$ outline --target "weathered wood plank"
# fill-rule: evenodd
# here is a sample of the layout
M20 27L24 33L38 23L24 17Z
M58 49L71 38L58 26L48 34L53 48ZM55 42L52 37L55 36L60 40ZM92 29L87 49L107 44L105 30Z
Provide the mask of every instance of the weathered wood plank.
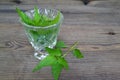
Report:
M57 5L53 5L47 4L49 5L40 4L42 5L38 5L38 7L47 7L45 8L49 7L62 10L63 11L65 11L73 13L79 13L79 12L83 13L87 12L85 13L109 13L116 12L117 13L118 12L119 14L120 10L118 7L117 9L113 7L112 8L110 7L106 8L102 7L86 6L80 5L70 5L72 6L66 5L61 5L63 4ZM18 7L23 10L26 10L31 9L35 6L33 5L0 5L0 9L2 13L2 9L3 11L7 10L5 11L9 10L10 11L11 9L11 12L15 10L16 7Z
M66 7L64 8L61 6L56 7L56 8L61 10L64 15L65 19L64 23L67 24L73 24L80 25L78 24L91 25L104 25L105 27L105 25L109 26L108 25L118 26L120 25L119 21L120 23L119 15L120 17L120 10L115 9L111 8L100 8L85 6L74 6L76 7L72 6L70 9L70 7ZM3 10L4 6L1 5L0 10L1 14L0 12L0 23L8 22L9 23L14 23L18 22L18 17L15 10L15 5L14 7L10 7L10 5L8 6L9 8L8 10L7 7L4 9ZM22 6L20 6L22 10L24 10L28 9L28 7L24 5ZM33 8L32 4L31 7L32 8ZM26 8L26 9L23 8L27 7ZM74 8L77 7L76 9Z
M87 48L88 50L86 51L90 51L90 50L94 51L98 50L102 51L107 50L111 50L114 46L115 50L119 50L120 46L119 48L120 41L119 43L120 39L120 30L119 26L98 26L92 25L88 26L84 25L77 26L79 25L64 25L62 26L61 27L61 33L59 35L59 39L63 40L69 44L73 43L75 41L79 41L81 45L82 46L78 46L80 47L85 51ZM24 50L26 48L28 48L29 44L25 44L27 41L27 39L23 29L22 25L14 24L9 25L11 24L0 24L0 34L3 34L1 35L0 35L1 47L0 45L1 49L3 47L16 49L20 47ZM97 46L100 49L96 49ZM115 34L110 34L110 32L113 33ZM7 38L9 39L6 39ZM26 45L28 46L25 46ZM11 46L13 47L10 47Z
M63 12L65 19L63 25L61 26L61 30L59 35L58 38L59 40L63 40L69 45L76 41L80 41L79 42L78 48L84 53L85 57L84 59L79 60L75 58L70 54L66 58L68 61L70 66L70 70L68 72L64 70L63 69L62 73L60 77L60 80L120 80L120 22L120 15L119 0L107 0L103 1L103 0L92 1L89 5L85 6L82 5L80 0L57 0L57 2L54 2L54 0L48 1L50 0L30 0L32 1L26 0L20 0L24 2L16 6L20 7L23 10L25 10L33 8L35 4L39 5L40 3L40 7L56 7L54 8L59 9ZM37 58L36 60L33 55L34 51L29 42L28 41L23 28L18 22L18 17L15 11L16 4L12 2L9 1L11 0L1 0L0 5L0 80L53 80L50 70L48 67L44 68L40 71L33 73L32 72L33 67L38 63L38 62Z
M79 24L84 25L99 25L103 26L101 25L106 26L104 25L108 26L108 25L112 26L110 25L115 26L119 26L120 25L119 21L120 23L119 16L120 14L115 13L111 14L107 15L109 14L93 14L95 13L87 14L81 14L83 13L79 14L71 14L73 13L70 14L64 13L64 18L65 16L64 23L64 24L71 25L69 24L74 25L81 25ZM10 14L12 13L6 14L7 13L3 14L0 14L0 23L18 23L19 22L18 19L19 19L17 14L16 13L14 14Z

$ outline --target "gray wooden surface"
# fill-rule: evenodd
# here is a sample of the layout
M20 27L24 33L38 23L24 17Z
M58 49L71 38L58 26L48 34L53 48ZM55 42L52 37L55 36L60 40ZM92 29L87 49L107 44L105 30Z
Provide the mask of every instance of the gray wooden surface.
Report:
M69 54L66 58L68 61L70 66L70 70L68 71L63 70L59 80L120 80L120 1L118 0L95 0L91 1L88 5L85 6L80 0L30 0L21 0L21 4L17 4L11 0L0 0L0 80L53 80L49 67L44 68L40 71L33 73L32 74L32 70L34 67L38 62L38 60L34 58L33 53L34 51L28 41L22 26L18 21L18 17L16 12L15 11L16 6L17 6L23 10L25 10L30 9L34 7L34 5L38 5L40 7L50 7L55 8L61 10L64 15L65 20L64 20L60 33L58 37L59 40L63 40L69 45L76 41L80 41L79 42L78 48L82 51L80 52L84 53L85 58L80 60L76 59L70 55Z

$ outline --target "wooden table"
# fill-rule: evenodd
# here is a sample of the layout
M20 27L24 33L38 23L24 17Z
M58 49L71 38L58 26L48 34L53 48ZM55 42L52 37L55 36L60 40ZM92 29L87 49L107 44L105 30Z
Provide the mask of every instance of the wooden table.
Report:
M118 0L104 0L92 1L87 5L86 6L79 0L59 0L55 1L53 0L21 0L21 4L17 4L11 0L0 0L0 80L53 80L49 67L44 68L38 72L32 73L32 70L34 67L38 62L38 61L33 55L34 50L33 49L29 43L26 36L23 28L18 21L18 17L16 12L15 10L16 6L17 6L23 10L25 10L30 9L34 7L34 5L38 5L40 7L50 7L55 8L61 10L64 15L64 22L62 26L61 25L61 30L59 35L58 38L59 40L63 40L69 45L76 41L80 41L78 47L84 55L86 57L83 59L79 60L75 58L71 55L69 55L65 58L68 60L70 66L70 70L68 71L63 70L59 80L120 80L120 1Z

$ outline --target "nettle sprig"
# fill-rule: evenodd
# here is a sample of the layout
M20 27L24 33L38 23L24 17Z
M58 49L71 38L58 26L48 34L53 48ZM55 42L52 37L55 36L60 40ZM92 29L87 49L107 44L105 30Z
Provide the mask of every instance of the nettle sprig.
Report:
M79 42L75 42L72 46L68 47L66 45L63 41L58 41L56 45L53 49L46 47L46 49L45 49L48 54L48 56L42 60L40 61L39 62L33 70L33 72L37 71L43 68L43 67L50 66L51 68L52 74L54 78L54 80L58 80L61 72L62 72L63 69L68 70L69 68L69 66L67 60L64 58L70 53L74 54L72 55L79 59L83 58L84 57L82 53L81 53L79 49L76 48L78 43ZM63 48L67 48L67 51L65 53L61 50L63 50Z

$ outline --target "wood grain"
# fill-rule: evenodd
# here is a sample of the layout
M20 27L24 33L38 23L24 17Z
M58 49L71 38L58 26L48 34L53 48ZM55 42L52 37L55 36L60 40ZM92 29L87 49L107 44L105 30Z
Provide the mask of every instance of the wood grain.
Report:
M58 40L64 40L69 46L73 44L75 41L79 41L79 43L78 47L84 55L86 57L83 59L79 60L75 58L70 54L65 58L68 60L70 66L70 70L68 71L63 70L59 80L120 80L120 10L119 5L120 7L120 1L118 0L94 0L90 2L87 6L84 6L82 2L79 0L57 0L57 2L54 2L54 0L48 1L50 0L30 0L20 0L23 2L19 4L14 3L10 0L1 0L0 5L0 80L53 80L49 67L44 68L38 72L32 73L32 70L34 67L38 62L38 61L33 55L34 51L29 42L25 34L24 30L22 26L18 21L18 16L15 10L16 6L20 8L25 11L25 10L33 8L35 4L39 5L41 7L54 7L57 9L61 10L64 16L64 22L62 26L61 27L60 33L58 37Z

